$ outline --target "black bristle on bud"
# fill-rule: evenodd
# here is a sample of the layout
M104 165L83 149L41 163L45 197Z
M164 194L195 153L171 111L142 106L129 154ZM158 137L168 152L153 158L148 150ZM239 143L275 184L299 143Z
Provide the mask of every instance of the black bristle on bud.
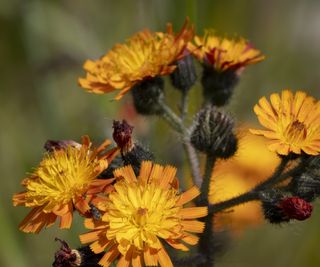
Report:
M197 79L196 71L195 68L192 55L189 54L184 57L176 62L177 66L175 70L170 76L172 84L178 90L186 92L193 86ZM186 53L190 53L187 50Z
M234 155L237 149L238 140L233 132L234 122L232 118L226 114L220 111L215 107L211 105L208 105L201 110L197 114L192 127L191 138L191 142L194 147L198 150L208 155L212 155L216 157L224 158L228 158Z
M152 153L151 152L140 145L138 144L134 144L133 148L125 154L122 155L122 159L124 163L124 165L128 165L130 164L133 168L136 175L138 175L140 170L141 162L144 161L153 161L154 159L154 157Z
M157 115L162 114L163 110L159 104L160 100L161 102L164 98L164 80L160 77L154 77L156 78L146 79L142 81L133 87L131 91L133 98L133 102L136 110L139 114L146 115Z
M57 238L55 240L60 242L61 243L61 247L55 254L55 259L52 265L54 267L78 267L76 266L83 267L97 267L101 266L98 263L103 255L103 253L96 254L91 250L89 246L79 247L81 248L75 249L71 249L68 244L64 241Z
M203 72L201 81L203 86L203 95L204 99L214 105L218 106L222 106L227 104L231 97L233 93L235 87L239 80L239 76L237 74L234 70L230 70L219 72L211 66L203 65Z
M295 175L292 180L290 186L293 194L309 202L313 201L320 196L320 156L311 157L306 161L306 165L304 169L300 172Z
M271 190L261 193L261 194L260 198L262 202L262 206L265 219L271 223L276 224L284 223L285 222L289 222L290 219L285 215L279 204L284 197L285 197L283 193L279 190L275 189L271 189Z
M121 156L116 156L109 165L107 169L106 169L101 173L100 174L97 178L100 179L107 179L112 178L114 177L113 172L114 170L118 168L123 167L123 161Z

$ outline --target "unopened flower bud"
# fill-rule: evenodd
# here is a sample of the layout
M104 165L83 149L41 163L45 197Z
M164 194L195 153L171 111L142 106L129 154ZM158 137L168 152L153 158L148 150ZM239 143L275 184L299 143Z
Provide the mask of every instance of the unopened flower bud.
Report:
M289 219L304 220L310 217L312 213L313 207L310 203L298 197L287 197L283 199L282 199L278 205L281 208L283 212Z
M203 72L201 81L203 86L203 96L206 101L214 105L218 106L222 106L227 104L233 93L235 87L239 80L239 76L235 70L228 70L221 72L218 71L210 65L203 65Z
M146 79L142 81L133 87L131 91L132 93L134 105L137 112L143 115L158 115L163 112L159 102L163 100L164 96L164 90L163 92L164 83L162 77L154 77L156 78Z
M82 145L72 140L47 140L44 146L45 150L49 152L53 152L54 150L58 150L65 149L69 146L77 148L80 148L81 146Z
M277 224L285 222L289 222L290 219L284 214L282 209L279 205L279 203L283 200L284 196L282 192L276 189L273 189L268 191L261 194L260 198L262 202L262 206L265 219L269 221L271 223Z
M66 242L57 238L55 240L60 242L61 243L61 247L55 254L55 259L53 265L53 267L69 267L80 266L81 264L81 256L79 251L75 249L71 249Z
M57 238L55 240L60 242L61 243L61 247L55 254L55 259L53 264L51 265L54 267L90 267L88 266L96 267L100 266L98 263L103 255L103 253L96 254L91 250L89 246L82 247L78 249L71 249L68 244L64 241Z
M194 123L192 127L191 140L192 145L198 150L209 155L211 155L222 158L227 158L233 156L237 149L237 139L233 132L234 124L233 119L226 114L220 111L212 105L207 105L206 107L199 111L195 118Z
M176 62L177 67L176 68L174 72L170 75L171 81L174 87L179 90L182 91L187 91L193 86L197 79L197 77L192 55L189 54L184 57ZM185 53L189 53L187 50Z
M152 153L145 148L138 144L134 144L133 148L125 154L122 155L122 159L124 163L124 165L131 165L133 168L135 173L138 174L140 170L141 162L144 161L153 161L154 158Z
M290 186L292 189L292 193L297 196L309 202L314 200L320 196L320 158L318 155L317 157L313 157L306 161L306 165L304 169L300 172L293 176Z
M122 154L132 149L132 132L134 127L130 125L126 122L126 120L121 121L123 122L118 121L114 121L113 124L113 130L114 128L113 134L113 138L114 140L117 144L120 149Z

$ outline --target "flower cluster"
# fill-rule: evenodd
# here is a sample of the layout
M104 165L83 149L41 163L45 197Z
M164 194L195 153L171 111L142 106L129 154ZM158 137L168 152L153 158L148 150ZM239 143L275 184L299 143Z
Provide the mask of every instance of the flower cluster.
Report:
M117 44L99 60L87 60L84 65L87 77L78 79L80 86L90 92L99 94L117 91L116 101L131 91L135 110L142 115L158 115L178 134L192 173L191 178L180 179L176 177L177 169L169 164L164 166L154 163L154 154L133 139L133 127L125 120L113 122L113 136L116 146L110 148L112 142L107 140L95 148L88 137L84 136L81 144L72 140L48 141L45 145L46 152L38 167L21 184L26 190L13 196L13 204L31 208L30 212L20 224L19 229L28 233L36 233L60 220L60 228L69 229L72 224L74 212L85 218L84 225L89 231L80 235L80 241L85 246L72 250L66 242L58 239L62 245L55 255L54 267L89 266L173 266L177 264L204 266L213 266L216 251L216 222L223 222L223 218L218 213L251 201L258 201L250 206L243 206L230 216L234 218L239 217L245 222L262 220L256 211L258 207L263 211L264 218L271 223L285 223L291 220L305 220L311 216L313 209L311 202L320 196L320 102L300 90L294 94L289 90L272 94L269 101L264 96L253 109L265 130L254 129L237 132L235 120L221 108L228 103L245 67L264 60L264 55L243 38L221 38L209 30L202 37L195 35L194 28L187 19L180 32L174 33L172 25L168 24L166 32L153 32L147 29L135 34L122 44ZM191 121L186 119L188 115L188 94L198 77L193 58L200 62L203 103ZM181 95L180 114L174 112L166 103L163 76L170 76L172 85ZM200 169L202 157L206 159L204 173Z

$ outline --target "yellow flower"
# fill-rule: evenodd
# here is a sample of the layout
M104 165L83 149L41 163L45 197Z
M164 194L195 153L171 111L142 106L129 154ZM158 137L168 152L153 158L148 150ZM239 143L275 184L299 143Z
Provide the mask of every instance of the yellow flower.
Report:
M173 265L161 241L162 238L175 249L186 251L190 250L185 244L195 245L198 241L198 237L191 233L203 233L204 223L194 219L207 216L207 207L192 207L184 208L183 205L201 194L196 186L179 195L175 168L171 166L162 166L146 161L142 163L138 179L130 165L114 171L114 175L118 180L114 186L116 191L110 193L107 201L98 203L96 207L105 212L100 222L93 219L86 219L85 226L93 231L80 235L81 243L89 243L93 242L90 246L95 253L100 253L105 250L107 251L98 263L103 266L110 266L115 259L119 258L117 266L148 266L162 266L169 267Z
M287 155L292 152L296 154L300 154L304 152L311 155L317 155L320 151L320 102L315 100L314 98L301 91L296 92L294 96L290 90L283 90L281 96L275 93L270 96L270 102L263 96L255 106L254 109L260 123L269 130L251 130L251 132L258 135L262 135L271 140L270 142L269 149L283 155Z
M80 78L79 81L80 86L86 89L90 92L97 93L108 93L113 91L120 90L115 99L119 100L126 93L135 85L141 81L147 79L162 75L166 75L172 73L176 67L175 62L183 57L188 43L193 37L193 27L188 27L188 19L182 29L178 34L173 34L172 25L168 24L167 33L157 32L153 33L148 30L145 30L134 35L123 44L117 44L105 55L100 59L95 61L89 60L84 63L84 68L87 72L86 78Z
M254 64L261 61L265 58L260 51L252 47L252 45L246 40L242 38L234 39L218 37L211 31L207 31L203 37L195 36L194 40L194 44L190 43L189 46L190 51L197 57L199 61L209 65L212 65L217 71L222 72L228 70L240 71L246 66L250 64Z
M83 144L79 147L68 146L66 149L55 150L46 154L40 164L30 176L23 180L22 184L26 189L26 191L13 195L13 202L14 206L19 205L32 208L31 212L27 216L19 225L20 230L27 232L37 233L44 227L48 227L54 224L58 216L60 219L60 228L70 228L72 221L74 208L83 215L90 210L89 202L95 198L95 193L110 190L109 184L115 179L101 180L95 178L108 166L108 162L115 156L117 149L113 149L108 152L101 154L112 141L106 140L100 147L90 150L91 144L89 137L83 136Z
M269 151L266 146L266 142L264 138L250 134L247 127L245 127L238 130L238 149L235 155L231 158L227 160L221 160L217 162L213 171L212 176L209 199L211 203L216 203L237 196L250 190L258 183L268 178L274 171L280 162L280 160L276 153ZM237 234L250 225L255 225L263 222L263 218L259 202L250 202L243 205L237 206L223 213L216 214L216 222L215 226L221 228L227 227Z

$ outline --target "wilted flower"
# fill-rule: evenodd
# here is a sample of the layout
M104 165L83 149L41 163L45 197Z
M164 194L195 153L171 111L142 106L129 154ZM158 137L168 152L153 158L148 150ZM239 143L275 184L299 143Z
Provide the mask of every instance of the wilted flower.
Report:
M108 167L108 163L115 155L117 149L113 149L107 152L103 153L107 146L111 145L111 141L107 140L97 148L91 149L91 143L89 138L85 135L81 147L69 146L64 149L54 150L46 154L40 164L30 176L23 180L22 184L26 189L26 191L13 195L13 202L14 206L19 205L32 208L32 210L20 224L20 230L27 232L37 233L44 227L50 227L59 216L60 220L60 228L70 228L73 216L73 211L77 210L83 215L90 210L89 202L93 199L94 193L108 190L108 186L114 179L102 180L95 179L102 171Z
M84 68L87 72L86 78L80 78L79 81L80 86L86 89L90 92L97 93L105 93L120 90L115 99L119 100L126 93L135 85L141 81L172 73L176 67L175 62L183 57L188 43L193 37L193 27L188 26L188 19L179 33L175 34L172 29L172 25L168 23L167 32L152 32L145 30L134 35L123 44L117 44L105 55L100 59L96 61L89 60L84 63Z
M109 267L113 261L119 258L117 266L143 266L173 266L161 240L162 239L169 245L176 249L184 251L190 250L185 244L195 245L198 241L198 237L191 233L201 233L204 229L204 223L196 220L207 215L207 207L190 207L186 208L182 206L200 194L198 188L194 187L179 195L176 177L176 168L169 166L161 166L148 161L143 161L138 178L130 165L115 170L114 175L118 180L114 185L115 191L109 194L109 200L98 203L98 208L105 212L100 222L92 219L86 219L85 226L93 231L80 235L81 243L89 243L93 242L90 246L95 253L99 253L107 249L107 251L98 264Z
M283 155L287 155L290 153L300 154L303 152L310 155L317 155L320 151L320 102L309 96L305 92L299 91L294 95L290 90L283 90L281 96L279 94L275 93L270 96L270 103L264 96L260 99L258 104L254 106L254 111L257 115L259 122L268 130L251 130L251 132L258 135L262 135L271 140L269 147L269 149Z

